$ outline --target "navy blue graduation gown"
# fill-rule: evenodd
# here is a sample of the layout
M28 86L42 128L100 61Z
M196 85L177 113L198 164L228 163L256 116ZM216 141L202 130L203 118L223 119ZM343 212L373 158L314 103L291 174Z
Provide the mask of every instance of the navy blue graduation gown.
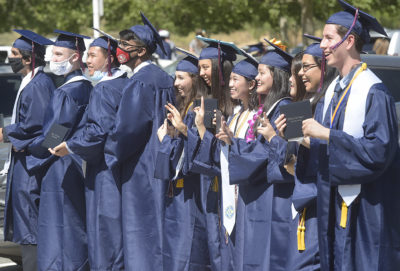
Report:
M91 270L123 270L124 265L123 258L122 231L121 202L121 196L120 185L118 182L118 170L111 171L106 164L104 153L104 145L109 132L113 128L115 121L115 117L121 98L123 89L129 80L125 74L116 69L112 73L120 72L120 76L113 79L101 81L93 88L85 116L86 116L86 126L69 140L67 142L69 149L75 154L80 156L87 163L85 181L86 214L89 260Z
M398 270L400 263L400 218L398 214L400 209L400 199L397 194L400 189L399 176L399 167L400 161L396 113L393 99L383 84L374 84L369 91L366 103L365 120L363 124L364 136L360 138L355 138L342 131L344 118L345 107L341 108L330 132L329 144L324 141L315 141L319 149L318 193L317 206L321 263L321 270ZM361 192L348 209L347 224L346 228L340 227L340 223L342 199L338 193L337 186L344 184L361 184ZM329 112L322 122L322 112L323 102L317 106L316 119L329 128Z
M33 172L29 171L26 165L26 161L27 157L33 155L27 151L29 146L42 132L44 113L55 87L51 78L42 71L39 70L22 91L18 101L18 105L16 115L16 122L4 128L4 131L13 146L19 150L24 150L24 152L12 152L11 162L7 177L6 204L4 218L4 240L22 244L37 244L37 227L38 211L40 196L40 187L41 179L44 173L44 170ZM28 76L32 76L29 72Z
M185 150L187 154L186 158L187 168L188 172L196 173L200 175L201 202L206 221L207 241L211 270L216 271L223 270L226 264L223 260L221 249L221 241L222 243L221 230L222 225L220 213L221 203L221 176L219 167L211 162L214 155L214 151L217 147L218 143L216 139L211 133L207 131L202 141L198 135L197 128L193 127L194 128L188 129L187 146Z
M229 156L229 171L231 184L239 184L239 197L237 205L236 242L233 255L235 270L285 270L289 229L291 221L291 197L293 189L293 180L288 174L284 173L283 164L277 167L268 164L274 160L275 153L273 148L259 135L255 141L248 143L242 139L233 139ZM280 114L280 106L290 103L290 99L282 99L269 115L271 123L274 127L274 122Z
M171 270L179 271L200 270L208 270L210 267L210 262L207 241L206 216L202 207L201 198L202 191L201 178L200 174L196 174L188 172L188 164L184 158L181 170L175 181L172 181L176 174L176 167L184 149L187 149L188 142L185 136L180 135L176 138L172 138L167 135L164 138L157 156L155 176L161 180L169 182L165 200L165 208L163 241L163 263L164 271ZM183 121L188 127L192 127L194 120L194 116L193 112L189 112ZM183 188L177 180L183 178Z
M143 67L132 76L123 92L121 101L116 116L115 126L110 133L105 146L106 160L107 165L112 169L120 166L120 180L122 191L122 226L125 270L159 270L162 265L162 224L166 183L153 177L157 152L160 145L157 135L157 130L164 121L166 114L164 106L168 101L174 103L174 96L173 79L156 65L150 64Z
M296 154L297 160L294 181L295 184L291 198L293 206L297 212L302 214L305 208L305 232L304 237L305 247L305 251L298 251L298 245L297 232L301 217L298 213L290 224L290 228L288 240L286 263L286 270L293 271L320 270L319 256L316 205L317 190L316 185L316 175L317 169L315 164L315 160L310 158L310 154L315 157L319 154L315 152L310 153L308 149L294 142L289 143L280 137L276 136L270 141L276 155L269 164L276 170L268 170L268 177L271 178L271 172L278 179L284 179L287 172L282 171L282 167L289 154Z
M74 155L68 155L60 158L51 155L41 144L53 124L56 123L69 128L66 138L67 141L76 131L82 127L82 118L89 100L92 84L87 80L81 80L63 85L56 89L45 114L45 121L43 131L43 135L35 140L32 150L43 150L38 157L28 160L28 168L35 170L48 167L42 181L38 223L38 270L88 270L87 238L86 234L84 182L81 159ZM83 74L80 70L72 72L66 76L65 81Z

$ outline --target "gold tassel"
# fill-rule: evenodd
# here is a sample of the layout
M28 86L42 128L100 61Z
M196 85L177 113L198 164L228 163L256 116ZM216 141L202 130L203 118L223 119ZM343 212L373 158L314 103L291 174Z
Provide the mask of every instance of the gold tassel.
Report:
M212 184L212 191L214 192L218 192L219 186L218 181L218 177L215 177Z
M173 198L174 194L173 183L173 181L169 181L168 188L168 196L169 198Z
M184 186L184 180L182 177L180 180L179 178L176 182L176 188L183 188Z
M346 228L347 222L347 218L348 208L345 202L343 201L342 200L341 214L340 225L342 228Z
M305 219L306 209L305 207L299 219L299 223L297 231L297 235L298 249L299 251L303 251L306 249L305 246Z

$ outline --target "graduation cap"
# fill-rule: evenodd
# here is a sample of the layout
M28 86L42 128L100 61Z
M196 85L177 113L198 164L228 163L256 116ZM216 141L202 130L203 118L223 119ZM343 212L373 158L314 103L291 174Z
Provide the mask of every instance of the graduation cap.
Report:
M304 54L306 54L314 56L322 59L323 51L320 47L320 43L313 43L307 47L304 52Z
M260 53L264 51L264 47L262 42L258 42L260 43L248 45L248 47L247 52L255 54L253 53Z
M186 55L186 57L179 62L176 68L176 71L181 71L188 72L194 74L198 74L198 57L191 53L181 48L177 47L176 46L177 51L178 51Z
M84 72L85 68L81 59L81 52L85 51L86 48L83 39L90 39L90 37L65 31L55 29L54 32L59 34L56 41L55 40L54 46L68 48L77 51L81 68Z
M157 45L158 44L165 55L167 53L166 52L163 45L162 39L155 28L145 16L141 11L140 13L141 17L144 25L136 25L131 27L130 30L135 33L140 40L144 43L149 50L150 55L151 54L155 52Z
M270 66L283 70L290 73L291 66L291 62L293 58L291 55L284 51L278 46L271 42L266 39L264 39L266 42L274 48L274 50L272 51L267 52L261 59L260 64L264 64Z
M111 55L116 55L116 51L118 46L118 44L117 40L110 35L106 33L105 32L93 27L94 30L104 35L94 40L89 46L90 47L94 47L94 46L103 48L107 50L108 70L108 76L112 76L111 69Z
M258 61L250 54L243 51L242 53L246 58L237 63L234 67L233 66L232 72L243 76L251 80L255 80L256 77L258 73Z
M311 39L319 43L322 41L322 38L318 37L308 34L303 34L304 37Z
M326 24L335 24L343 26L349 30L343 39L344 41L353 30L356 33L366 42L368 42L370 38L369 31L373 30L387 37L387 34L383 28L379 23L376 18L360 10L346 2L342 0L338 0L339 4L341 5L344 10L334 14L326 21Z
M54 44L54 42L36 33L29 30L22 30L14 29L15 32L21 35L21 37L15 40L13 44L13 47L21 50L31 51L32 53L31 64L32 62L32 78L34 74L35 64L35 52L39 52L44 55L45 53L45 45L50 45Z
M90 39L90 37L82 35L56 29L54 32L59 34L54 44L55 46L60 47L68 48L73 50L77 50L83 52L86 48L83 39Z
M242 54L242 50L235 45L234 43L221 41L219 40L203 37L199 35L196 38L208 44L209 44L209 46L203 49L201 52L199 59L216 59L221 58L222 61L227 60L231 61L235 61L236 59L236 54Z

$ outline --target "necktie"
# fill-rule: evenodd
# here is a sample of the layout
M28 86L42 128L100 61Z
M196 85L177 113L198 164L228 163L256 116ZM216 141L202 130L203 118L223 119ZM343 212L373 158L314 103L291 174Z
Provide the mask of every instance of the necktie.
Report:
M342 91L341 84L340 86L340 81L338 81L335 86L334 91L334 93L332 99L332 111L334 111L335 110L337 105L339 101L340 95Z

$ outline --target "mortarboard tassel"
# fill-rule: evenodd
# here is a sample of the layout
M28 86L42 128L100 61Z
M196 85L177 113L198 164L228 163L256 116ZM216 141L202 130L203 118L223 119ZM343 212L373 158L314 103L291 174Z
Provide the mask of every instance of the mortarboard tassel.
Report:
M221 87L222 85L222 88L225 84L222 71L223 65L222 67L221 51L220 43L218 40L218 65L219 77L219 81Z
M321 68L321 73L319 87L317 91L319 93L322 89L323 84L324 80L325 72L326 63L325 54L323 53L322 52Z
M32 73L31 78L35 77L34 76L35 64L35 48L33 40L32 43L32 53L31 57L32 69Z
M342 40L333 46L332 45L331 50L334 50L340 46L347 38L349 36L355 25L358 17L359 9L356 9L356 10L353 22L352 23L351 27L350 27L345 35Z
M82 61L79 48L78 43L78 37L76 37L76 47L78 54L78 55L80 66L83 72L85 71L85 68Z
M108 53L107 57L108 61L108 76L112 76L111 69L111 53L110 44L110 40L108 37Z
M176 188L183 188L184 186L184 179L182 178L180 179L178 179L176 183Z
M348 208L345 202L343 201L342 200L341 214L340 225L342 228L346 228L347 220Z
M306 249L305 246L305 222L306 208L304 208L302 214L300 215L298 228L297 231L298 250L300 251L304 251Z
M213 192L218 192L219 185L218 182L218 178L217 176L213 179L212 183L211 188Z
M170 182L169 180L168 186L168 190L167 195L169 198L173 198L174 194L173 184L173 180L171 180Z

